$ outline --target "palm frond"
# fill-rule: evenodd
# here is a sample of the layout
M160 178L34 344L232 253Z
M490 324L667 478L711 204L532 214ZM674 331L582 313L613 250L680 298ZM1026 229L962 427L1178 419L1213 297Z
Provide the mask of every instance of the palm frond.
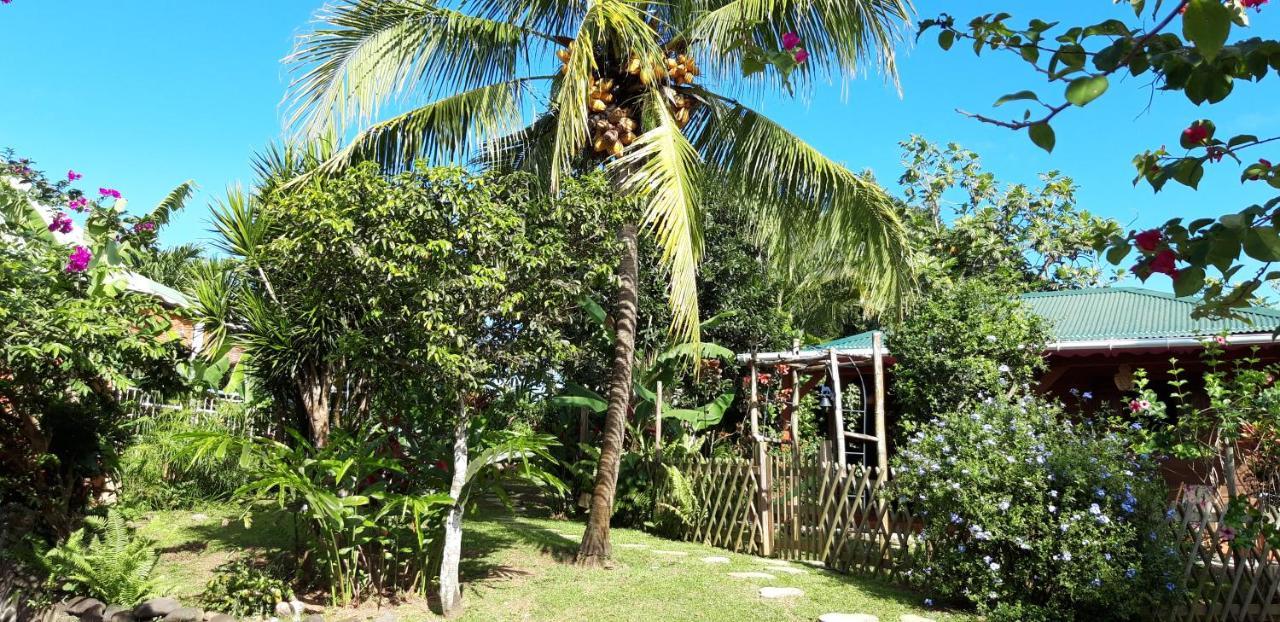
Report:
M460 7L476 15L501 22L515 24L525 28L554 36L569 32L578 24L589 8L590 0L462 0Z
M436 101L374 125L358 134L349 145L339 151L319 168L319 172L334 173L359 161L374 160L387 170L406 170L419 158L438 159L459 158L475 147L509 135L522 125L521 101L527 82L549 78L532 76L478 88Z
M193 180L187 180L170 191L143 220L153 223L158 229L167 225L173 214L183 209L186 202L193 193L197 186Z
M754 214L761 236L771 246L771 256L789 262L788 256L802 257L807 266L821 266L859 284L864 297L862 303L871 313L900 306L914 284L907 235L890 196L872 180L858 175L830 159L771 120L744 105L700 90L700 98L709 108L695 128L694 146L723 182Z
M521 56L537 34L512 23L470 16L423 0L348 0L328 6L317 16L322 27L299 38L293 53L285 59L297 75L287 98L291 113L287 123L309 137L343 133L347 123L355 121L362 125L378 117L380 107L398 95L432 100L453 92L514 79Z
M814 77L843 78L853 77L863 66L880 70L896 81L895 44L900 40L904 25L909 24L911 6L909 0L734 0L723 2L702 0L693 4L706 4L707 11L694 18L689 38L700 61L704 61L709 74L723 80L739 79L744 50L741 44L743 39L767 49L780 49L782 33L797 32L809 54L809 61L793 76L792 80L809 81ZM767 72L756 80L779 80L775 72ZM768 87L778 86L779 82L771 82Z
M217 248L235 257L252 260L258 257L260 247L266 238L268 229L267 222L261 210L257 209L257 200L238 186L228 189L225 200L217 201L212 211L214 231L218 234Z
M672 332L678 338L694 342L699 340L699 312L697 296L697 271L703 249L703 239L701 226L699 168L701 163L698 153L686 138L667 107L667 102L659 90L651 90L646 107L646 116L657 122L636 140L622 157L610 164L610 169L618 178L622 193L635 193L646 200L645 224L653 233L661 250L661 262L670 274L669 301L673 314Z

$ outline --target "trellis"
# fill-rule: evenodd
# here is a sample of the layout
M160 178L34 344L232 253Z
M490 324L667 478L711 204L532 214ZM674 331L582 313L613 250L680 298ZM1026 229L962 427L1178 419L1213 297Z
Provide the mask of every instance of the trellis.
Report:
M1243 546L1238 542L1224 540L1222 528L1225 510L1218 499L1211 498L1197 502L1177 504L1171 513L1180 555L1185 559L1183 579L1189 595L1187 606L1175 612L1173 619L1182 622L1199 622L1218 621L1245 622L1280 619L1280 553L1263 538ZM1276 521L1274 514L1263 519L1272 522Z

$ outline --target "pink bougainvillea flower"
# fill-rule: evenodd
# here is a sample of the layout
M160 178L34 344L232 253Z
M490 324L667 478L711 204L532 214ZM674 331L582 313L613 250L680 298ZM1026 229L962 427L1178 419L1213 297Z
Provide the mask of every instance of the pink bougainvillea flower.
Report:
M1188 143L1197 144L1202 142L1208 138L1208 129L1203 125L1196 124L1189 127L1184 130L1182 134L1183 139Z
M1233 541L1237 537L1237 532L1233 528L1228 526L1223 526L1219 531L1219 535L1221 540L1227 542Z
M1163 238L1161 230L1156 229L1152 229L1136 234L1134 237L1136 245L1140 250L1148 252L1154 252L1158 247Z
M133 228L135 232L151 231L155 231L155 223L148 221L142 221L135 224Z
M1260 13L1261 7L1269 2L1269 0L1242 0L1241 4L1246 8L1253 8Z
M803 64L808 60L809 54L806 49L800 48L795 52L795 59L798 64Z
M100 195L117 199L121 199L121 193L117 190L109 188L100 188L99 191Z
M92 254L86 247L77 245L69 256L66 271L70 273L77 273L85 271L92 258Z
M1219 345L1226 345L1227 341L1225 337L1220 335L1215 337L1215 342Z
M782 35L782 45L785 50L792 50L799 44L801 40L798 34L794 32L788 32Z
M1221 161L1227 152L1224 148L1216 146L1207 147L1207 155L1209 159L1216 163Z
M1131 411L1134 412L1144 411L1150 408L1150 403L1148 400L1138 399L1134 399L1129 404Z
M83 211L87 206L88 202L86 198L82 197L78 197L68 202L68 207L76 211Z
M1171 249L1164 249L1155 255L1147 267L1154 273L1160 273L1172 276L1176 275L1177 271L1176 264L1176 255Z
M68 170L67 177L68 181L76 181L82 178L83 176L82 174L77 172L73 170Z
M54 217L48 226L48 230L52 232L68 233L72 230L73 222L66 214L59 212Z

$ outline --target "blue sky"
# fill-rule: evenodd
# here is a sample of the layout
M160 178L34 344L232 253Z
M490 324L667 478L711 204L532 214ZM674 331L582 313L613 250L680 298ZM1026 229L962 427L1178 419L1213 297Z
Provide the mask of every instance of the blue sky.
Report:
M110 186L122 190L136 212L150 207L177 183L192 177L202 189L163 238L170 243L207 240L207 205L230 184L249 179L249 158L254 151L281 135L281 100L289 77L279 62L320 5L320 0L181 2L170 0L91 1L87 0L16 0L0 7L0 82L5 85L0 118L0 146L11 146L55 175L71 167L84 173L83 188ZM1065 112L1055 124L1059 143L1053 155L1042 152L1023 135L962 118L954 109L992 113L991 102L1004 93L1030 88L1048 94L1042 80L1020 63L996 56L978 59L961 44L944 54L928 38L917 47L908 40L899 49L902 94L878 76L818 88L807 102L774 97L758 105L821 150L856 170L870 169L894 192L900 171L898 142L915 133L937 142L957 142L980 153L987 168L1006 181L1034 182L1039 172L1056 168L1079 182L1081 207L1139 229L1178 216L1216 215L1271 198L1260 184L1240 185L1235 165L1212 165L1198 193L1173 184L1160 194L1132 185L1131 156L1146 149L1176 143L1181 128L1208 113L1175 94L1153 93L1142 79L1113 83L1109 93L1085 109ZM921 0L916 6L920 18L948 11L966 20L973 15L1012 8L1016 22L1035 17L1077 24L1131 16L1126 2L1116 6L1109 0L1051 3L978 0ZM1237 83L1235 95L1212 111L1221 132L1280 135L1280 79L1259 84ZM1280 37L1280 6L1267 6L1246 36ZM1167 280L1156 276L1150 285L1167 290ZM1014 105L994 112L1015 115L1022 111ZM1280 152L1254 154L1280 161Z

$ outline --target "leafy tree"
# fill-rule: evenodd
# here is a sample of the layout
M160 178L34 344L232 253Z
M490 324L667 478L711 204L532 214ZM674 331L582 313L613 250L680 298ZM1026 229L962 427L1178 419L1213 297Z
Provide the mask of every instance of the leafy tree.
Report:
M676 337L697 341L699 325L696 274L704 248L699 179L715 177L777 234L779 228L832 229L855 249L869 306L891 306L908 280L904 236L887 195L873 183L841 167L736 98L736 92L807 89L816 78L845 77L869 62L892 71L893 26L907 15L905 2L860 0L850 4L708 2L640 3L610 0L585 5L489 0L464 4L465 12L427 2L350 0L325 11L319 29L302 37L291 60L298 73L290 98L295 125L309 136L345 132L347 122L372 120L383 102L397 95L430 102L365 128L327 165L332 170L357 159L374 159L401 170L420 157L445 158L462 155L483 142L479 158L488 167L532 171L554 190L575 173L602 167L612 173L616 190L644 201L643 223L661 246ZM579 555L581 563L594 565L609 557L608 525L629 394L635 320L634 223L619 228L621 293L615 318L617 340L601 463L589 525ZM537 102L540 110L531 122L524 116ZM549 57L553 51L562 63L558 72ZM726 87L718 93L709 88L714 81Z
M1150 25L1133 25L1117 18L1090 25L1063 25L1032 18L1024 27L1012 25L1010 13L980 15L963 26L949 15L920 22L920 34L937 29L939 45L948 50L957 40L971 42L975 53L987 50L1010 53L1029 64L1063 95L1048 96L1029 89L1001 96L994 105L1029 101L1039 112L1028 111L1018 120L971 114L978 121L1025 132L1035 144L1051 152L1057 140L1051 123L1059 116L1086 106L1107 92L1114 78L1127 74L1138 79L1131 84L1153 84L1155 93L1180 94L1198 106L1210 107L1245 91L1235 88L1243 81L1260 81L1280 73L1280 41L1255 37L1231 39L1249 27L1251 12L1263 12L1267 0L1185 0L1148 3L1143 0L1131 0L1134 22L1149 14ZM1177 295L1203 294L1202 314L1229 315L1232 309L1250 305L1260 285L1280 279L1280 271L1270 270L1271 263L1280 259L1280 240L1276 226L1280 216L1280 196L1220 217L1199 219L1186 223L1180 217L1143 232L1100 232L1095 246L1114 264L1123 261L1136 246L1139 255L1131 270L1144 281L1156 272L1170 276ZM1264 184L1280 189L1280 167L1257 153L1280 137L1220 134L1212 118L1193 120L1152 142L1178 146L1154 148L1131 157L1136 171L1135 183L1146 182L1158 193L1170 180L1195 189L1205 174L1226 159L1240 167L1242 184Z
M1073 180L1054 170L1040 175L1040 187L1012 184L1002 187L993 173L984 170L978 154L953 143L942 148L916 135L902 143L904 171L899 180L904 190L908 228L915 242L922 283L943 286L958 280L973 278L995 278L1028 290L1065 289L1094 286L1105 280L1092 244L1098 232L1118 233L1121 226L1113 220L1100 218L1076 207L1076 186Z
M185 350L170 328L166 310L155 299L126 291L122 259L141 251L121 223L123 203L104 193L101 201L90 201L67 181L53 183L23 160L0 173L0 275L0 445L0 500L12 525L35 529L44 535L68 533L93 492L99 489L118 449L127 436L119 394L132 386L172 394L186 388L176 370ZM87 213L83 239L73 248L58 241L74 228L66 212L46 213L36 205L68 205Z

